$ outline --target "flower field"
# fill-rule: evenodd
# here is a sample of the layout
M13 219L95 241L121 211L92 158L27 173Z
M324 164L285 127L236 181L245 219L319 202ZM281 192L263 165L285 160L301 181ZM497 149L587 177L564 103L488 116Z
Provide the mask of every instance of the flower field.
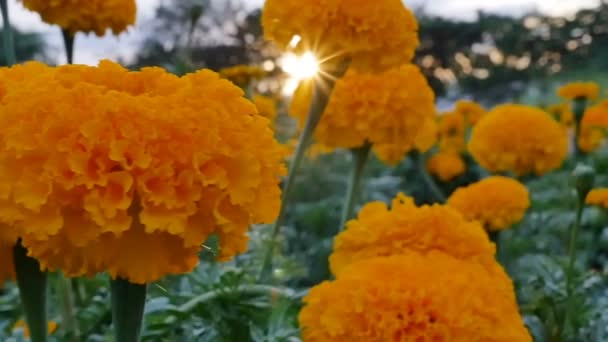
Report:
M460 45L475 24L433 18L399 0L265 0L260 11L231 13L227 3L220 18L213 2L177 0L157 7L155 32L132 62L103 59L94 65L78 64L81 37L123 36L136 27L142 1L23 0L18 3L62 36L61 64L35 49L37 42L8 24L16 17L6 0L0 0L3 27L0 76L0 341L118 341L207 341L302 342L464 341L511 342L608 341L608 96L599 67L582 77L565 69L582 70L580 52L591 59L607 31L601 31L608 5L575 13L571 18L526 16L520 21L503 17L497 23L526 29L523 40L567 27L571 37L548 34L546 50L532 51L517 43L517 51L499 50L505 35L523 32L514 29L494 33L484 13L478 13L479 39L452 55L455 66L441 60L436 48L446 39L445 51ZM211 43L219 26L232 33L232 43ZM556 58L555 41L566 47Z

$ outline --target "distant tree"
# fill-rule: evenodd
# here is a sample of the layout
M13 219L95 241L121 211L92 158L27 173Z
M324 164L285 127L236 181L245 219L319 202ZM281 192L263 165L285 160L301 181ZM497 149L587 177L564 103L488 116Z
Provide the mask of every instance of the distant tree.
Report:
M14 28L13 27L13 32L16 51L17 62L22 62L30 60L47 60L45 53L46 46L41 35L37 33L27 32L22 32ZM4 54L0 53L0 65L5 67L6 63ZM0 35L0 46L3 46L3 35Z

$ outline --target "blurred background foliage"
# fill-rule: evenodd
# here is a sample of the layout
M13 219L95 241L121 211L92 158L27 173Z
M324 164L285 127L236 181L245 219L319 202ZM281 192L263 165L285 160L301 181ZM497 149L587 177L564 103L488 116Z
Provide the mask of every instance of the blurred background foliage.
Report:
M270 228L263 226L251 228L251 250L228 263L218 264L213 261L214 241L209 241L201 254L201 265L190 275L169 278L150 286L143 335L143 341L251 341L262 342L299 341L297 318L301 299L309 287L330 278L327 259L336 233L351 160L349 153L337 152L307 159L298 176L276 253L272 285L256 284L264 253L270 246ZM608 3L597 7L580 11L567 18L531 13L521 17L492 15L479 12L475 21L462 21L431 16L419 9L421 44L416 59L444 104L466 96L489 106L511 99L543 106L555 102L554 88L567 80L586 79L608 85L605 71L608 66ZM524 317L536 341L608 341L608 281L605 273L608 260L608 212L592 207L584 211L577 269L576 315L573 319L574 329L560 332L566 303L565 271L568 230L574 222L575 196L571 180L572 162L567 162L562 169L544 177L523 179L531 191L533 206L521 223L501 235L498 257L514 280ZM167 0L157 9L146 38L129 66L135 68L160 65L178 74L204 67L216 69L239 64L256 64L268 71L272 81L258 84L261 92L277 92L281 75L278 65L279 51L263 41L259 10L249 11L237 2L227 0L219 8L204 0ZM69 298L64 298L54 285L61 275L54 273L51 277L51 297L60 304L50 306L50 318L59 324L50 341L111 341L110 299L105 275L73 283L75 324L66 323ZM395 168L388 168L375 159L368 165L358 204L376 200L388 202L400 191L415 197L419 204L435 202L414 158L408 158ZM24 330L13 328L21 316L16 288L9 286L0 293L0 341L24 341ZM44 38L34 33L16 32L18 60L48 60ZM466 173L452 182L438 184L446 194L483 177L484 173L468 158ZM597 170L596 186L608 186L608 150L604 149L588 157L586 162Z

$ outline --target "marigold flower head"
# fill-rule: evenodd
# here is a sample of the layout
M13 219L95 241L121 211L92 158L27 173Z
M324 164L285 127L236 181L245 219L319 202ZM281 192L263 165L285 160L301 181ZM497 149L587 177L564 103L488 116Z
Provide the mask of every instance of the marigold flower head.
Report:
M265 76L265 72L260 68L255 66L243 65L237 65L230 67L224 68L219 71L220 76L224 78L229 80L240 87L245 87L255 80L261 79Z
M575 122L574 114L572 111L571 105L568 103L559 103L561 104L552 105L547 108L548 112L565 127L573 127Z
M490 272L484 267L476 263L458 259L440 252L432 252L425 255L410 252L403 255L365 259L349 267L333 281L326 281L312 288L303 300L305 304L299 315L299 321L302 331L303 341L309 342L356 341L381 342L392 341L477 341L500 342L527 342L532 340L519 313L511 280L500 266L494 261L494 272Z
M114 34L119 34L135 23L136 17L136 4L135 0L55 0L51 1L47 0L23 0L23 5L27 8L40 14L43 21L47 23L57 25L73 34L80 32L88 33L93 32L99 36L103 36L108 29L111 29Z
M435 144L437 140L437 135L438 129L436 119L428 117L423 126L415 138L414 147L419 152L424 153L430 150ZM389 165L394 166L398 164L403 159L404 155L402 147L394 144L384 144L382 145L377 145L373 146L374 153L376 154L381 161Z
M458 112L450 112L442 114L439 118L439 146L441 151L456 153L463 153L466 149L466 123L465 116Z
M220 238L220 259L225 260L245 250L247 246L247 230L251 223L272 222L276 217L280 201L278 178L283 172L284 149L275 141L267 119L257 114L255 106L243 97L243 91L207 69L179 78L159 68L145 68L138 72L131 72L112 62L102 61L98 67L78 66L51 67L33 62L0 70L0 123L4 130L0 140L0 220L16 229L30 255L38 259L43 269L60 269L69 276L76 276L106 271L135 283L152 282L168 274L189 272L197 263L200 246L214 233Z
M405 65L401 67L378 74L366 74L350 69L343 78L337 81L326 109L315 131L315 136L317 141L331 148L353 148L363 146L366 142L376 146L390 145L394 149L393 154L404 156L408 152L423 144L417 142L418 134L423 131L429 119L433 119L435 114L434 101L434 94L420 70L415 65ZM301 127L303 127L307 116L312 94L310 81L298 88L290 107L290 114L298 118ZM391 160L397 159L393 156Z
M458 100L455 105L455 112L460 113L465 119L467 126L473 126L480 120L482 116L486 114L486 110L479 104L475 102L466 100Z
M594 100L598 98L600 90L600 88L598 84L594 82L574 82L565 85L559 88L557 92L559 96L563 98L568 100L583 99Z
M471 185L457 189L448 199L447 204L460 212L466 219L480 222L490 231L504 230L521 221L525 213L530 206L529 192L525 186L516 180L507 177L497 176L493 176L480 181Z
M426 167L432 175L434 175L444 182L450 181L466 172L466 164L460 154L448 151L446 152L442 151L428 159Z
M600 206L604 208L608 208L608 188L596 188L598 189L594 189L587 194L586 200L586 204L591 205Z
M608 101L604 101L596 105L588 108L587 108L581 122L579 138L578 143L581 150L585 152L591 152L600 147L605 140L608 127Z
M277 105L276 101L272 98L267 96L259 95L254 95L252 100L255 105L257 109L259 114L267 118L272 121L276 118L277 114Z
M419 43L418 34L418 23L412 11L405 7L401 0L382 0L378 1L358 0L266 0L262 15L262 21L265 37L285 49L290 48L296 43L296 49L313 51L320 60L336 56L342 59L349 59L352 66L361 70L382 70L397 67L411 60Z
M489 240L487 234L479 223L466 221L460 213L451 207L439 205L417 207L412 199L400 194L392 201L392 208L389 210L384 202L373 202L364 206L359 213L358 218L347 223L347 228L336 237L334 244L334 250L329 260L332 272L339 276L348 265L375 257L397 255L410 251L425 254L435 251L441 251L458 258L481 263L487 266L495 263L494 255L496 247Z
M519 176L531 173L541 175L559 167L567 156L568 146L567 134L561 127L548 113L536 108L522 105L503 105L495 108L488 114L481 119L473 129L469 145L469 151L481 166L489 171L498 173L511 171Z
M6 280L11 280L15 279L15 275L13 255L13 250L18 238L14 230L0 224L0 289L2 288Z

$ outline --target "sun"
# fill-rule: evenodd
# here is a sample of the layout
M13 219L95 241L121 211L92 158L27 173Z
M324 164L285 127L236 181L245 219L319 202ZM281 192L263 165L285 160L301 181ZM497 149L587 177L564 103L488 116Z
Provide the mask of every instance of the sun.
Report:
M320 69L318 60L312 52L306 52L300 55L297 55L293 53L287 53L281 58L279 62L282 69L289 77L286 81L282 92L286 95L291 95L301 81L313 78L317 75Z

